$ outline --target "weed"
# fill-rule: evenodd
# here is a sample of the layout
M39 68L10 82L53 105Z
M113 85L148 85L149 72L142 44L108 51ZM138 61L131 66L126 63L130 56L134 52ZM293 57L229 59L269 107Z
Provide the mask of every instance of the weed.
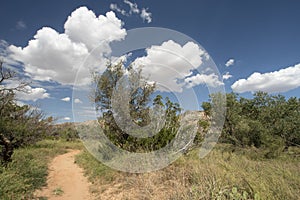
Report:
M59 187L55 189L51 192L55 195L60 196L65 192Z

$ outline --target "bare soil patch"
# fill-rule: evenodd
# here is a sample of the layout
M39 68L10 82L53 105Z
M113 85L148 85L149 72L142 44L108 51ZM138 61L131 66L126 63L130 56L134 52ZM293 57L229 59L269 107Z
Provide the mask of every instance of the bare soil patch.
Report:
M80 153L80 150L72 150L65 154L55 157L52 161L49 166L49 174L47 180L47 186L41 190L37 191L36 194L37 197L47 197L48 200L89 200L93 198L89 191L90 184L87 179L83 174L83 169L78 166L75 162L74 158L76 154Z

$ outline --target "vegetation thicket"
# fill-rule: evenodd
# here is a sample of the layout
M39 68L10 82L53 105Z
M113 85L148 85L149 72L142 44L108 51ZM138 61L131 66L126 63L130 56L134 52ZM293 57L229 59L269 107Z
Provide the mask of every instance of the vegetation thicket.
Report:
M232 93L226 94L226 113L224 125L219 142L231 144L238 147L251 147L260 148L265 150L265 157L270 158L276 157L278 155L284 150L286 150L290 147L300 146L300 99L295 97L291 97L287 101L283 95L271 95L264 92L255 92L252 99L247 99L243 97L240 97L236 94ZM211 94L211 102L204 102L202 106L206 115L211 116L213 111L212 108L214 106L213 102L217 102L215 98L220 98L220 94Z

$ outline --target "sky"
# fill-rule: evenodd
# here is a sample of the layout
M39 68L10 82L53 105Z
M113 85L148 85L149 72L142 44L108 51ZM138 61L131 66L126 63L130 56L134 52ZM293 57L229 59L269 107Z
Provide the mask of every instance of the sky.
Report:
M28 1L1 0L0 17L0 56L5 62L7 66L18 72L23 79L31 83L27 88L28 94L17 93L18 102L37 106L47 114L58 118L58 122L64 122L76 120L82 121L95 117L87 98L89 92L84 89L87 83L88 70L80 68L81 64L89 58L93 67L102 65L105 61L104 56L114 50L113 43L121 43L128 37L138 33L130 31L137 28L157 27L174 30L183 34L188 38L181 41L172 32L164 32L165 40L159 41L160 35L151 34L143 39L157 41L144 49L133 58L131 54L123 55L123 59L145 66L143 70L145 76L149 76L155 81L161 82L164 86L159 89L162 94L167 92L164 88L179 95L185 96L191 88L206 96L197 100L207 100L207 90L224 87L226 92L235 92L245 97L251 97L253 92L261 90L273 94L281 94L288 98L292 96L300 97L300 11L300 2L291 0L274 1L268 0L259 1L215 0L192 0L188 1L176 0L171 1L145 0L136 1L130 0L100 0L70 1L64 0L40 1L26 0ZM93 61L92 51L102 55L101 60ZM215 68L210 73L204 66L210 66L215 64ZM8 87L15 85L16 81L6 82ZM179 59L178 55L182 56L186 59ZM167 70L160 66L168 66Z

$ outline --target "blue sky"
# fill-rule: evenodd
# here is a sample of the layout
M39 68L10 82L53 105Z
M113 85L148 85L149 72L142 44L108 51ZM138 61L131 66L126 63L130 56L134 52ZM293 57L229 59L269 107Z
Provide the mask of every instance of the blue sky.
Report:
M20 101L40 106L47 114L59 117L61 121L73 120L72 109L72 87L72 77L66 79L68 70L57 71L59 75L51 75L52 71L43 71L37 74L29 64L38 63L33 56L34 51L20 52L15 49L13 53L19 56L11 56L11 51L6 50L11 46L22 48L28 46L28 42L33 40L38 31L45 27L51 27L51 29L45 30L41 34L47 42L47 38L53 29L59 34L65 33L65 23L72 12L83 6L95 13L97 17L113 10L116 16L111 18L122 22L117 29L113 29L112 40L116 40L123 37L124 32L134 28L149 27L161 27L176 30L189 36L203 46L215 63L221 75L228 74L224 78L224 85L227 92L235 91L246 97L251 97L251 93L259 89L276 94L280 93L287 97L294 96L300 97L300 45L299 27L300 15L300 2L291 0L279 1L249 1L209 0L205 1L197 0L183 1L179 0L169 1L148 0L142 1L112 1L104 0L98 1L94 0L90 1L31 1L1 0L0 21L1 25L0 34L2 58L9 56L9 63L33 84L27 89L32 92L31 96L19 94ZM84 31L75 28L70 22L70 38L75 38ZM69 67L59 63L60 59L56 59L55 64L61 65L57 69ZM45 53L52 53L51 64L56 53L49 50ZM76 105L81 105L81 101L86 104L83 99L78 98ZM35 66L34 70L45 69L44 66ZM47 62L47 58L43 57L41 59ZM135 3L138 11L133 8ZM52 37L56 37L54 32ZM81 48L79 44L76 48ZM225 64L232 59L227 65ZM15 60L19 61L18 65Z

